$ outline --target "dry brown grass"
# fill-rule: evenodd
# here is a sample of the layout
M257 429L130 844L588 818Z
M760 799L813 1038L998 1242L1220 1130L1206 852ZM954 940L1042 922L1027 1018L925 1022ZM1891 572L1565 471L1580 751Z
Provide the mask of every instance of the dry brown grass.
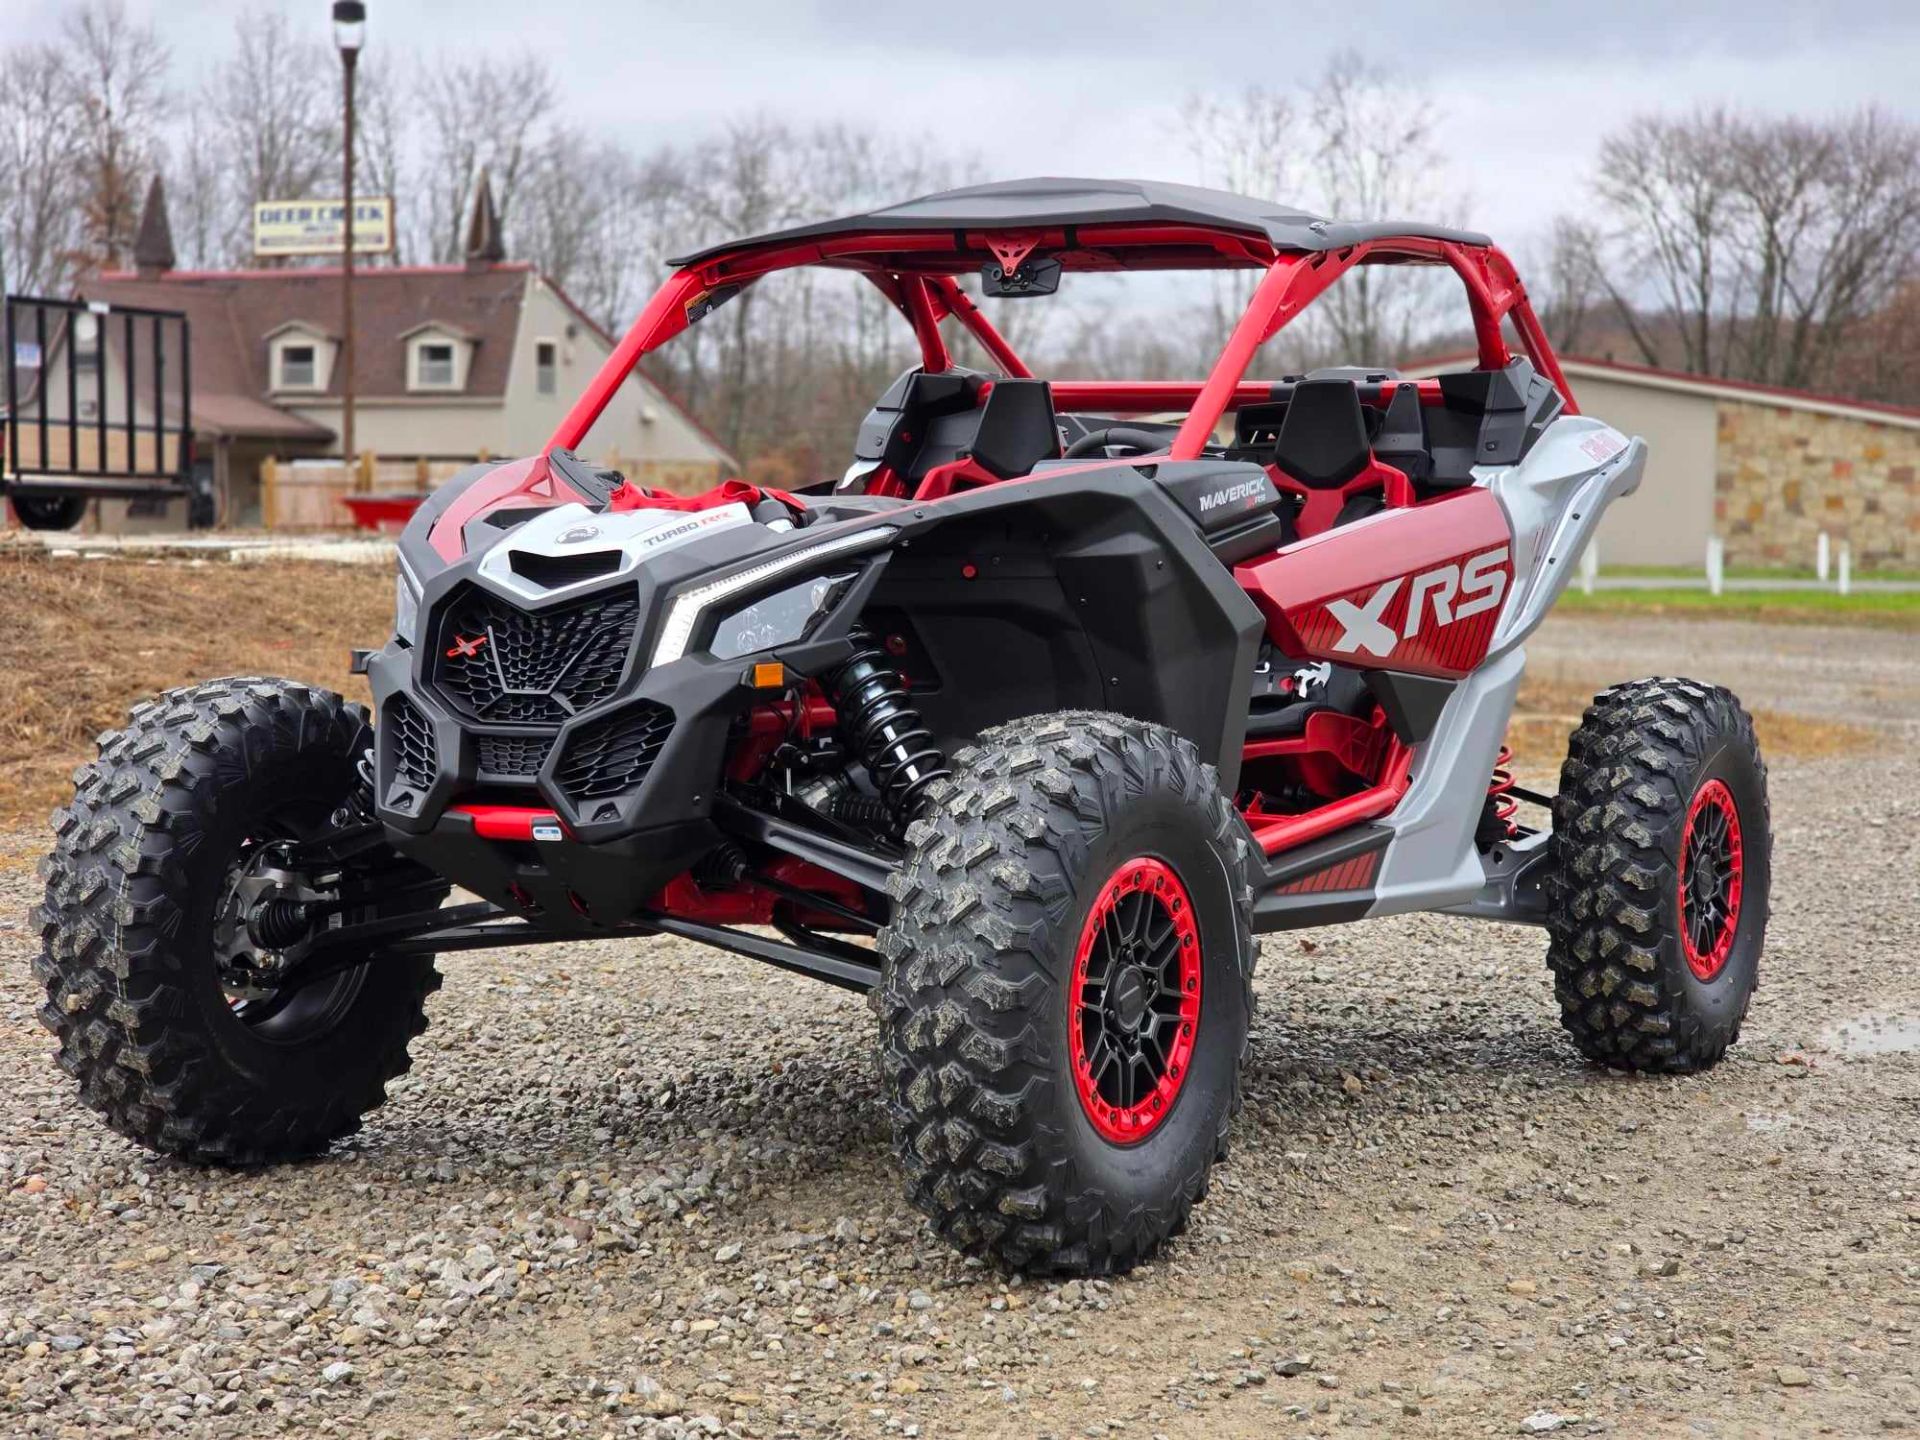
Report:
M36 548L0 548L0 761L11 782L0 796L0 825L39 824L67 795L70 771L91 755L94 735L123 722L131 703L163 689L221 675L252 673L280 674L329 686L364 702L365 682L348 674L348 648L382 643L392 624L393 579L385 567L293 562L239 565L222 560L201 563L49 558Z
M364 702L365 682L347 673L347 650L383 641L390 625L393 583L386 567L293 562L263 564L51 558L35 546L0 549L0 762L12 782L0 795L0 826L38 825L67 795L71 770L90 756L95 735L122 722L131 703L169 687L236 672L280 674L329 686ZM1510 734L1520 769L1536 772L1557 768L1569 734L1596 686L1530 680L1523 685ZM1761 742L1769 757L1817 757L1863 752L1876 742L1872 730L1765 710L1754 713Z

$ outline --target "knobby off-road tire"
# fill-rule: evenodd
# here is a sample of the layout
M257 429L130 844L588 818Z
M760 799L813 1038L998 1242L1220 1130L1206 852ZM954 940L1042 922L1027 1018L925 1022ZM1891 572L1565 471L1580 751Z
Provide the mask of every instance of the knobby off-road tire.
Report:
M897 915L880 940L884 977L876 993L883 1081L909 1198L962 1250L1035 1272L1111 1273L1126 1270L1183 1229L1240 1108L1256 949L1251 934L1250 837L1192 745L1171 731L1115 715L1074 712L1021 719L989 730L953 757L953 778L936 786L929 812L908 829L909 855L891 887ZM1133 1070L1116 1060L1082 1098L1081 1058L1131 1044L1141 1048ZM1075 1002L1099 994L1129 1014L1133 1038L1103 1039L1100 1009Z
M79 1082L79 1094L118 1132L158 1152L202 1162L257 1163L309 1155L359 1128L360 1117L384 1102L386 1082L408 1070L408 1042L425 1028L424 1000L440 983L430 957L384 958L293 992L284 1005L251 1022L229 1004L214 957L216 912L246 841L311 834L351 792L372 736L365 710L327 691L279 679L244 677L171 691L134 709L127 728L101 736L99 758L77 771L75 801L55 815L56 846L41 866L47 889L38 916L44 947L34 966L48 993L41 1019L59 1040L58 1063ZM386 909L431 907L441 898L430 894Z
M1689 1072L1716 1064L1737 1037L1755 986L1768 916L1771 839L1766 774L1748 715L1730 691L1683 679L1655 678L1615 686L1596 696L1571 740L1554 806L1548 887L1549 962L1565 1028L1586 1057L1614 1068L1651 1072Z

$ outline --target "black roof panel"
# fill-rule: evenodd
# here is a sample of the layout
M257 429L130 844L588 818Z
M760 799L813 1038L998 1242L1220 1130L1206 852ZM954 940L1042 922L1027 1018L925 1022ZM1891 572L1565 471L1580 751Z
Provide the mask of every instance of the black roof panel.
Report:
M801 241L863 231L912 231L1043 227L1105 223L1181 223L1223 227L1262 235L1279 250L1323 251L1373 239L1414 236L1481 246L1492 242L1480 233L1439 226L1396 222L1350 222L1325 219L1285 205L1205 188L1149 181L1049 177L995 182L937 193L868 212L715 245L669 262L678 266L697 263L750 246Z

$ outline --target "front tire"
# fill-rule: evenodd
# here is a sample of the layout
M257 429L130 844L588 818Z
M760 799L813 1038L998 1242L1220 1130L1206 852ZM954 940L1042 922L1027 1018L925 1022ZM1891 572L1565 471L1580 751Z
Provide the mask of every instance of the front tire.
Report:
M1730 691L1682 679L1647 679L1616 686L1596 696L1571 740L1554 809L1548 888L1549 961L1565 1027L1585 1057L1616 1069L1686 1073L1715 1065L1737 1038L1757 981L1769 905L1771 834L1765 767L1747 714Z
M236 1000L218 956L231 930L234 875L264 840L310 837L354 791L372 736L365 710L327 691L279 679L235 678L172 691L136 708L126 729L102 736L99 758L78 772L73 805L55 814L56 846L43 865L45 900L38 913L44 947L34 966L48 993L40 1018L59 1040L58 1063L79 1082L79 1095L118 1132L158 1152L201 1162L258 1163L309 1155L359 1128L361 1116L384 1102L386 1083L408 1069L408 1043L425 1028L424 999L440 982L430 957L381 958L262 1001ZM378 911L436 907L444 894L430 879Z
M909 854L893 885L897 916L882 936L883 978L877 994L883 1079L909 1197L953 1245L1020 1270L1101 1274L1127 1270L1185 1227L1236 1115L1252 1005L1250 839L1193 746L1171 731L1115 715L1075 713L1021 719L988 731L954 757L954 777L935 789L932 809L909 830Z

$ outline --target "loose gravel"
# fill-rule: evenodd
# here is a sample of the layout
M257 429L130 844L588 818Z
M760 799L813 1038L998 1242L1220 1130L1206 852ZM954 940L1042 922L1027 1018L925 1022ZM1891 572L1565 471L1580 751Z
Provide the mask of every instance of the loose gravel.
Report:
M1920 1429L1920 902L1920 653L1903 634L1556 620L1535 647L1538 664L1574 677L1676 669L1734 682L1758 705L1836 709L1879 726L1886 745L1863 759L1774 764L1776 912L1748 1031L1723 1066L1702 1078L1637 1080L1584 1067L1557 1029L1540 934L1422 916L1268 939L1245 1114L1212 1196L1167 1255L1125 1280L1036 1285L955 1258L900 1200L871 1065L872 1016L858 998L672 940L452 956L414 1067L360 1136L313 1164L222 1174L159 1161L100 1128L51 1064L28 966L35 832L0 839L0 1435L30 1437L252 1436L1323 1435L1369 1425L1393 1434L1857 1435Z

